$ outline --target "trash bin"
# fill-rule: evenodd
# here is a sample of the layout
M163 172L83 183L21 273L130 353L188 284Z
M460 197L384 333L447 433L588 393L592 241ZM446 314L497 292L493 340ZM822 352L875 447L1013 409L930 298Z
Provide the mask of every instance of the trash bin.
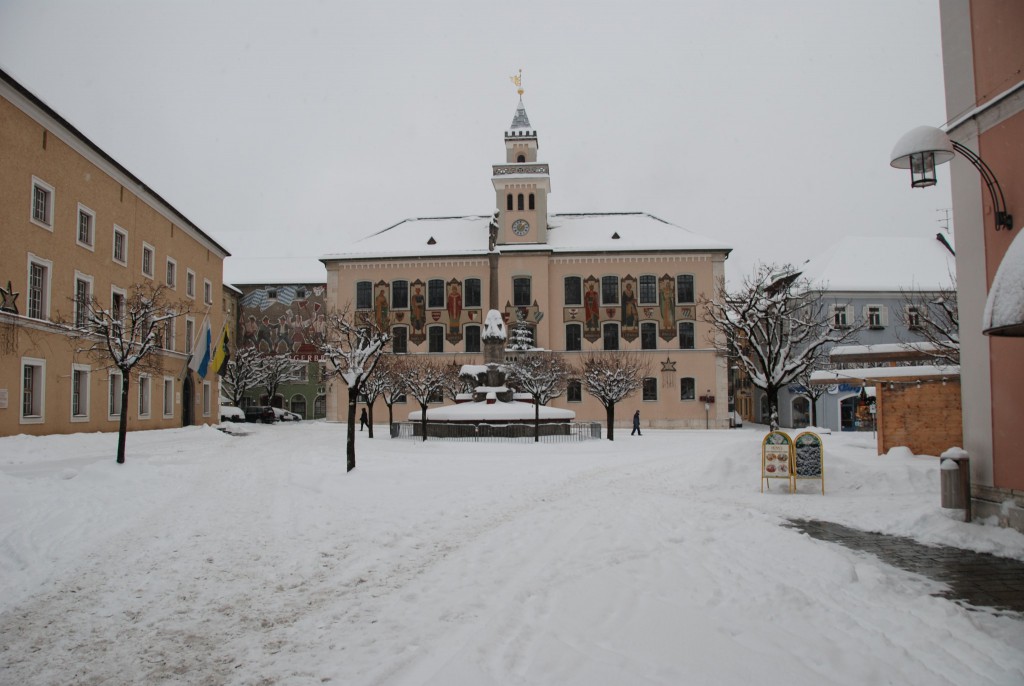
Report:
M961 509L965 511L964 521L971 522L970 479L970 472L969 457L964 451L957 449L951 449L942 454L940 466L941 507L951 509Z

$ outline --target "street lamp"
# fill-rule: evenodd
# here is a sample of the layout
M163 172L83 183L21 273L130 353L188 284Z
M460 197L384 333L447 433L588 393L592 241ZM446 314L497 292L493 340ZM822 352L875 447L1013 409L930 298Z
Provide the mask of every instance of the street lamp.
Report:
M929 187L936 184L935 166L949 161L958 153L969 161L980 173L989 191L995 215L995 228L1012 230L1013 217L1007 211L1002 189L991 169L976 153L956 141L951 140L945 132L938 128L927 126L919 126L903 135L893 148L890 165L895 168L911 169L912 187L919 188Z

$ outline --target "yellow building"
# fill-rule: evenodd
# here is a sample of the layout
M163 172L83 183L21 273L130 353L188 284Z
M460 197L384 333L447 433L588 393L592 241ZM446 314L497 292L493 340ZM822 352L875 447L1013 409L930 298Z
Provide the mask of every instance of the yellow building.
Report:
M701 294L711 295L731 248L645 213L548 214L548 198L552 187L549 165L538 160L539 139L520 100L510 128L504 133L505 161L491 167L498 227L493 248L498 255L496 304L511 331L519 320L530 329L534 345L564 354L577 367L589 354L615 350L636 351L650 368L641 391L616 407L616 422L626 426L640 409L643 425L658 428L728 428L728 382L725 364L709 343L710 327L702 322L697 303ZM350 308L366 312L390 326L396 353L442 355L461 365L481 363L481 327L491 303L489 253L491 213L484 215L406 220L354 243L346 252L326 256L328 309ZM575 410L579 420L605 420L605 410L576 383L551 405ZM341 419L345 390L334 384L328 398L328 418Z
M207 312L215 338L225 322L221 264L229 252L8 74L0 71L0 231L3 241L0 262L0 435L116 431L120 412L120 378L103 364L77 353L66 327L74 325L77 299L93 296L114 308L136 284L165 284L172 299L186 302L193 314L179 319L169 328L160 352L162 373L131 379L128 429L164 428L219 421L217 377L209 372L204 380L187 369L188 356Z

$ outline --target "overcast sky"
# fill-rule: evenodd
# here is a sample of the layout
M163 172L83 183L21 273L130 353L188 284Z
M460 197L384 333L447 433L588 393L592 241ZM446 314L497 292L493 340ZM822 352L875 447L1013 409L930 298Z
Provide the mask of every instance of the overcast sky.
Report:
M495 206L489 165L504 161L503 135L519 101L509 76L523 69L524 104L540 139L540 160L551 164L550 212L642 211L735 246L726 271L735 281L760 261L800 263L847 235L934 235L949 201L948 171L941 170L938 187L911 191L908 172L888 167L890 149L903 133L916 125L945 123L938 0L675 0L667 2L417 2L90 0L0 0L0 66L232 252L225 277L236 278L260 258L282 256L315 258L409 217L490 214Z

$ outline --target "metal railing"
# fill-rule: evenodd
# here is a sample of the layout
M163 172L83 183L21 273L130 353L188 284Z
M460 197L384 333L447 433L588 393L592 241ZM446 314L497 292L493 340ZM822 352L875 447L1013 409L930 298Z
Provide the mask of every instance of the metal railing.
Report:
M535 441L535 428L533 424L519 423L493 423L467 424L427 423L427 440L463 441L476 442L476 441L515 442ZM576 442L601 438L602 426L600 422L560 422L556 423L544 423L539 426L539 442L555 443L560 442ZM391 438L421 440L423 436L420 422L395 422L391 427Z

